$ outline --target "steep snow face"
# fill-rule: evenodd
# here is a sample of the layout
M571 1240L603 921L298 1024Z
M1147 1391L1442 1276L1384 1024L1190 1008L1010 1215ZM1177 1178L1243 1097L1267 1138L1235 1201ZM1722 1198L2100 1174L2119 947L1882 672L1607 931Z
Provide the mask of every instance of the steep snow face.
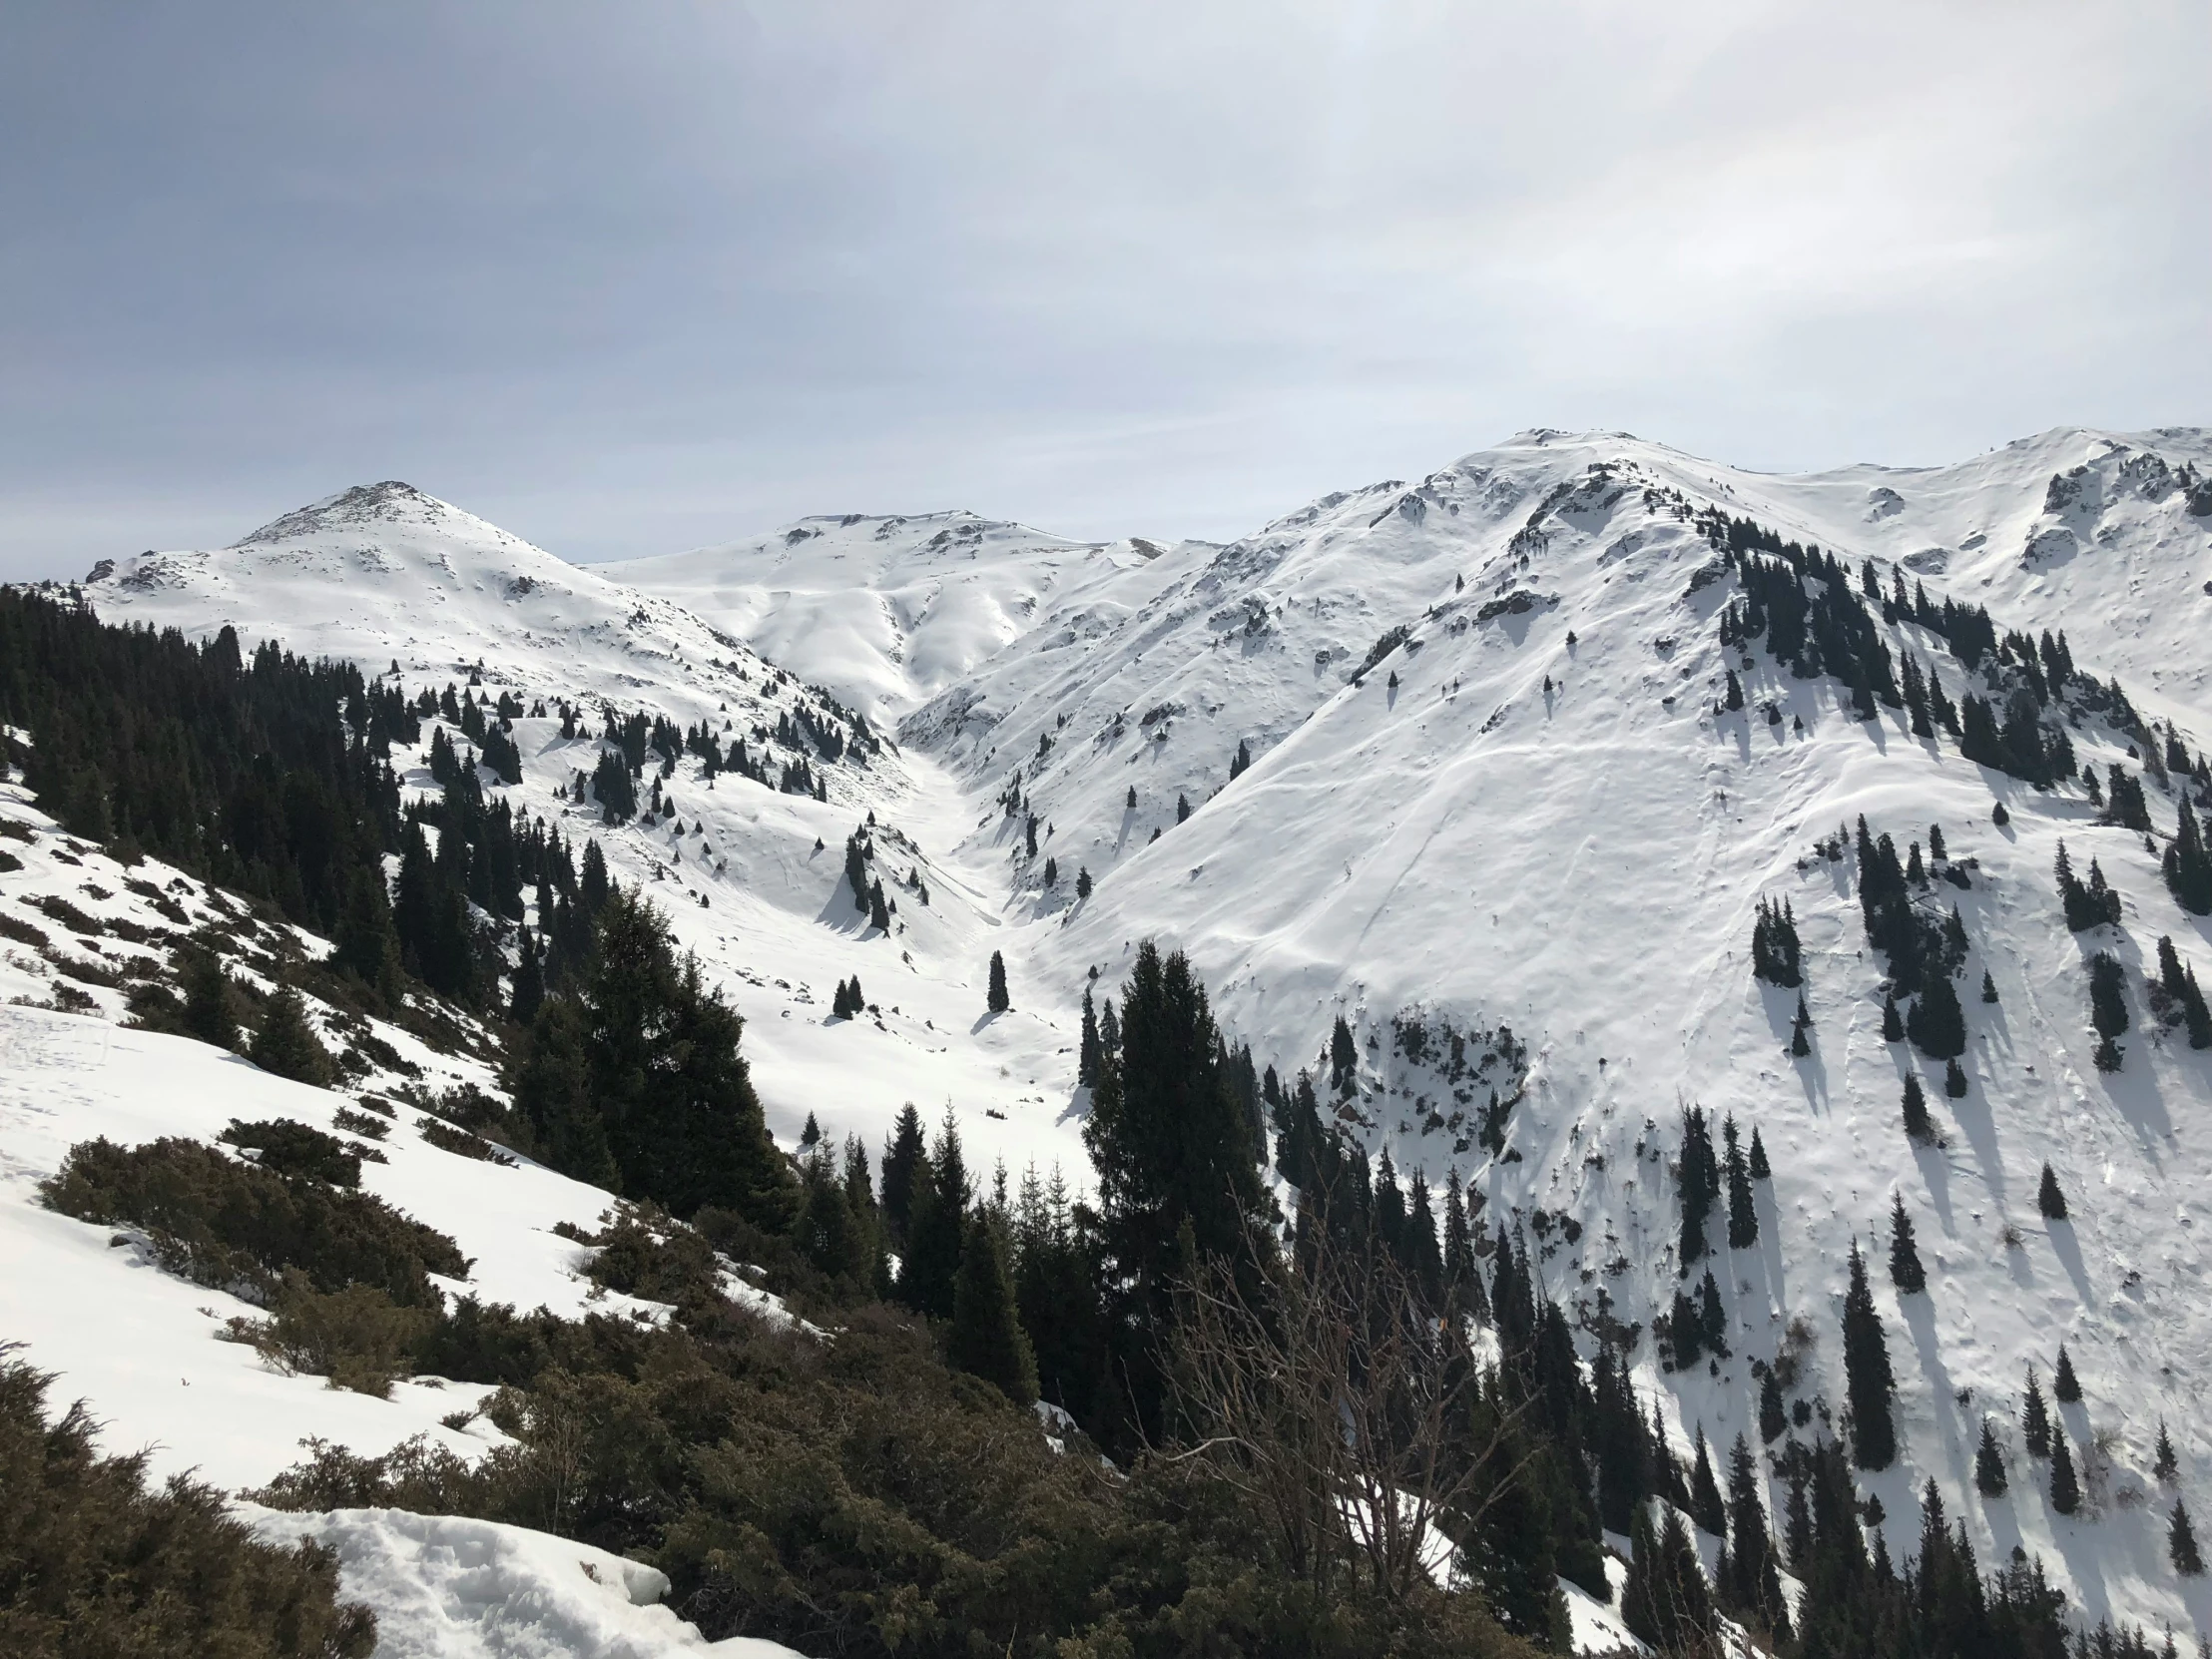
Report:
M2142 835L2106 826L2077 788L2038 793L1909 732L1902 710L1859 721L1841 685L1720 648L1717 618L1738 589L1690 518L1712 503L1894 575L1900 508L1844 534L1833 481L1760 480L1630 440L1533 434L1422 479L1327 499L1223 551L1179 555L1060 595L1025 640L903 722L904 738L1004 800L965 850L1003 861L1023 928L1016 976L1073 1002L1094 966L1111 985L1147 935L1189 948L1232 1031L1286 1069L1312 1060L1341 1012L1360 1032L1363 1084L1339 1116L1434 1183L1455 1166L1485 1200L1487 1222L1527 1231L1549 1289L1582 1315L1641 1325L1640 1378L1719 1443L1756 1428L1752 1360L1772 1360L1804 1332L1802 1399L1828 1413L1844 1399L1837 1313L1854 1238L1872 1261L1899 1375L1905 1458L1868 1482L1897 1517L1933 1475L1985 1551L2036 1550L2091 1612L2204 1623L2162 1561L2163 1494L2147 1473L2161 1414L2186 1441L2184 1487L2212 1469L2195 1382L2212 1356L2193 1212L2212 1168L2212 1054L2192 1051L2147 1005L2159 935L2212 974L2212 928L2172 902ZM1961 884L1933 880L1924 902L1966 929L1967 1094L1946 1101L1941 1066L1880 1036L1885 960L1867 944L1850 868L1815 847L1861 818L1904 849L1941 825ZM1717 1255L1734 1351L1709 1374L1662 1373L1649 1328L1676 1292L1678 1116L1693 1101L1760 1134L1774 1161L1757 1248ZM2068 1427L2098 1469L2097 1519L2056 1517L2012 1431L2013 1494L1987 1501L1971 1490L1971 1455L1984 1411L2011 1422L2030 1363L2047 1375L2062 1339L2100 1374ZM1811 1054L1786 1053L1797 995L1752 980L1747 948L1759 898L1789 899L1807 946ZM2135 1027L2119 1074L2094 1069L2084 958L2100 948L2126 964ZM2050 877L2061 836L2081 867L2094 854L2127 906L2122 927L2069 934ZM1894 1298L1885 1271L1892 1195L1903 1195L1936 1291ZM1934 635L1900 622L1884 640L1934 666L1952 698L1979 689ZM1903 1136L1898 1100L1909 1071L1936 1104L1944 1144L1918 1149ZM2070 734L2080 762L2127 764L2126 737L2087 721ZM2074 1202L2071 1222L2045 1223L2034 1202L2045 1162ZM2082 668L2136 682L2139 656L2106 663L2063 615ZM2017 466L2030 520L2047 487L2046 456ZM1475 1134L1493 1087L1506 1111L1495 1157ZM1459 1076L1435 1055L1445 1025L1469 1040ZM2151 785L2153 821L2169 835L2178 805ZM1930 568L1932 595L1988 596ZM1720 711L1727 669L1742 678L1747 708ZM1097 881L1087 902L1069 892L1078 867ZM2193 750L2212 729L2183 715ZM2120 537L2114 567L2144 555ZM1240 741L1255 760L1229 781Z
M1163 550L1145 541L1079 544L1024 527L956 511L907 516L843 515L807 518L766 538L601 567L609 577L676 601L808 680L828 687L874 720L892 721L956 682L1032 628L1040 605L1071 582L1157 558Z

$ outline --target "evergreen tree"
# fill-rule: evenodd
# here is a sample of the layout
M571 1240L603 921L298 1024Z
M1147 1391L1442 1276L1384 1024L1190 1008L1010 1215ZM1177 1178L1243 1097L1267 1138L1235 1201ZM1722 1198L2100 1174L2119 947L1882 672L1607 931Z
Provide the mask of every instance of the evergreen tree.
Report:
M994 949L989 960L988 976L987 1009L992 1014L1004 1013L1010 1009L1010 1000L1002 954Z
M1957 1058L1953 1056L1945 1061L1944 1086L1946 1097L1953 1099L1964 1098L1968 1091L1968 1081L1965 1073Z
M1191 809L1186 796L1179 794L1177 802L1176 821L1179 825L1188 821L1191 814Z
M1886 989L1882 1019L1881 1032L1883 1040L1888 1044L1905 1040L1906 1030L1894 996L1890 991Z
M1807 1034L1813 1024L1804 996L1801 991L1793 1021L1792 1039L1789 1051L1793 1057L1802 1058L1809 1056L1811 1051Z
M578 1180L619 1193L623 1184L609 1147L605 1121L593 1101L584 1016L579 1004L568 996L555 996L544 1000L526 1041L510 1052L508 1086L515 1106L530 1126L534 1154L551 1167Z
M332 1070L332 1060L309 1024L302 998L289 983L280 983L265 1004L262 1024L250 1047L251 1058L265 1071L315 1087L327 1086Z
M2059 1402L2069 1404L2078 1403L2083 1395L2065 1344L2061 1343L2054 1372L2053 1395Z
M901 1300L914 1311L934 1319L952 1318L971 1195L957 1127L948 1111L933 1151L923 1167L927 1179L916 1179L898 1288Z
M1696 1548L1677 1510L1669 1506L1656 1537L1648 1516L1640 1506L1632 1540L1633 1556L1622 1592L1623 1620L1630 1632L1664 1654L1703 1655L1710 1651L1714 1629L1710 1592Z
M1756 1124L1752 1133L1749 1163L1749 1172L1754 1180L1771 1180L1771 1167Z
M2162 1482L2170 1482L2175 1479L2178 1467L2177 1455L2169 1435L2165 1421L2161 1417L2155 1449L2153 1471L2155 1478Z
M1925 1092L1917 1073L1909 1071L1906 1075L1903 1091L1902 1113L1905 1130L1910 1140L1921 1145L1933 1145L1937 1137L1934 1122L1928 1110Z
M2089 961L2091 1022L2100 1039L2094 1060L2100 1070L2115 1071L2121 1068L2121 1052L2113 1039L2128 1029L2129 1019L2124 993L2124 972L2117 958L2111 952L2099 950L2092 955Z
M1926 975L1907 1020L1907 1029L1915 1044L1931 1057L1940 1059L1954 1058L1964 1051L1966 1036L1963 1013L1947 973L1937 968Z
M1991 1421L1984 1417L1975 1457L1975 1482L1978 1492L1987 1497L2002 1496L2007 1489L2008 1479L2001 1452Z
M947 1343L947 1358L954 1368L993 1382L1016 1405L1026 1407L1038 1397L1038 1376L1033 1351L1019 1321L1013 1283L997 1232L980 1210L969 1217L954 1286L952 1324Z
M1340 1013L1335 1019L1329 1051L1330 1083L1331 1090L1341 1096L1348 1095L1357 1083L1358 1054L1352 1030L1344 1016Z
M917 1179L927 1180L927 1157L924 1132L917 1109L910 1101L903 1104L894 1122L893 1134L886 1145L881 1166L882 1194L881 1206L893 1243L903 1250L909 1229Z
M1100 1035L1091 988L1086 984L1081 1005L1081 1030L1078 1065L1078 1084L1086 1088L1095 1086L1102 1058Z
M1691 1479L1690 1512L1697 1525L1710 1534L1725 1537L1727 1529L1726 1509L1715 1476L1704 1431L1701 1422L1695 1436L1695 1453Z
M1757 903L1752 946L1752 959L1755 978L1785 988L1802 986L1801 944L1788 899L1778 905L1762 897Z
M1731 1249L1744 1249L1756 1244L1758 1237L1758 1221L1751 1178L1733 1114L1724 1119L1723 1136L1725 1150L1724 1163L1728 1197L1728 1241Z
M1890 1270L1893 1283L1901 1295L1920 1294L1926 1290L1926 1273L1917 1252L1913 1225L1905 1209L1901 1192L1894 1195L1892 1224L1893 1234L1890 1262Z
M2186 1577L2201 1576L2205 1569L2184 1502L2177 1498L2169 1522L2168 1540L2170 1561L2177 1574Z
M1863 1260L1855 1239L1850 1260L1850 1283L1843 1314L1844 1355L1853 1424L1852 1438L1855 1459L1862 1469L1887 1468L1896 1458L1896 1439L1892 1410L1893 1375L1882 1325L1873 1300Z
M864 826L854 830L845 843L844 874L855 912L865 914L869 910L868 897L869 879L866 866L867 839Z
M1093 882L1086 866L1079 866L1076 882L1076 893L1079 901L1088 899L1093 889Z
M772 1141L740 1045L745 1022L704 980L695 958L677 959L665 917L633 889L616 889L600 908L596 950L584 988L585 1046L592 1098L606 1122L607 1140L627 1195L652 1200L682 1219L708 1204L736 1212L756 1225L781 1233L795 1216L801 1198L786 1160Z
M214 953L196 948L182 953L181 977L184 990L184 1020L187 1033L206 1043L234 1051L239 1045L240 1033L233 1009L233 993L228 974Z
M2068 1219L2067 1204L2052 1167L2046 1162L2042 1167L2038 1195L2038 1210L2045 1219L2062 1221Z
M1782 1386L1778 1373L1770 1364L1762 1373L1759 1411L1759 1428L1762 1442L1770 1444L1786 1431L1787 1419Z
M1678 1174L1682 1214L1680 1261L1684 1275L1692 1264L1705 1258L1708 1248L1707 1223L1721 1191L1719 1166L1712 1146L1707 1116L1701 1107L1686 1107L1683 1114L1682 1146Z
M1786 1604L1782 1594L1774 1544L1769 1533L1762 1493L1763 1482L1758 1460L1744 1436L1739 1433L1730 1452L1727 1571L1722 1575L1724 1598L1746 1621L1782 1635L1788 1631Z
M511 980L509 1015L516 1025L526 1028L533 1023L544 998L544 982L537 945L527 928L521 931L520 955Z
M2047 1458L2050 1454L2051 1427L2046 1404L2034 1371L2029 1367L2021 1414L2023 1442L2029 1455L2036 1458Z
M2212 853L2208 853L2203 831L2185 790L2179 803L2177 831L2162 857L2162 873L2175 899L2187 910L2201 916L2212 912Z
M2069 1436L2061 1429L2053 1433L2051 1440L2050 1500L2054 1511L2062 1515L2073 1515L2078 1509L2082 1498L2071 1453Z
M877 932L888 933L891 925L888 902L879 878L871 881L868 895L869 927Z
M1985 968L1981 990L1981 1001L1985 1004L1993 1004L1998 1002L1999 998L1992 974Z

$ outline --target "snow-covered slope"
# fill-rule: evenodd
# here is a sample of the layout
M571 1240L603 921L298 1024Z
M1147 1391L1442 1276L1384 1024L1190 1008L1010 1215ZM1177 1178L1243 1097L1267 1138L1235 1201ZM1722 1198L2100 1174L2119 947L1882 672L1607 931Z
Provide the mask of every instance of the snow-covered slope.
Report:
M1456 1165L1498 1223L1528 1230L1552 1295L1644 1328L1638 1374L1680 1429L1725 1443L1754 1420L1751 1370L1805 1332L1803 1397L1841 1409L1838 1310L1850 1241L1869 1249L1900 1382L1904 1459L1867 1483L1898 1518L1932 1475L1989 1563L2019 1543L2095 1616L2212 1629L2212 1607L2168 1571L2149 1445L2166 1418L2193 1498L2212 1472L2212 1421L2196 1402L2212 1353L2197 1209L2212 1179L2212 1060L2152 1018L2143 978L2161 934L2212 976L2212 926L2174 905L2141 834L2104 826L2078 787L2040 793L1911 733L1901 711L1857 720L1838 683L1720 648L1718 616L1737 591L1693 519L1714 506L1992 612L1999 627L2065 630L2076 662L2208 746L2212 439L2199 430L2120 435L2063 430L1950 467L1778 477L1738 471L1618 434L1529 433L1423 478L1327 497L1230 546L1080 545L975 518L809 520L767 541L582 573L397 485L350 493L224 552L131 560L86 589L105 615L241 632L441 681L481 659L486 687L751 726L811 695L753 650L899 734L867 767L830 767L830 804L678 769L669 821L611 831L560 790L596 749L525 718L519 807L605 839L619 875L648 881L741 1006L771 1122L787 1140L807 1114L877 1141L900 1100L955 1107L984 1158L1079 1160L1072 1012L1093 968L1111 985L1147 935L1190 950L1232 1032L1289 1074L1351 1017L1367 1062L1352 1122L1435 1182ZM1932 887L1966 928L1967 1095L1947 1101L1937 1067L1879 1035L1884 960L1867 946L1850 869L1814 847L1861 817L1905 847L1940 824L1963 884ZM1756 1249L1721 1254L1735 1355L1711 1372L1663 1373L1648 1329L1675 1293L1677 1123L1688 1102L1758 1128L1775 1164ZM2083 1514L2053 1515L2011 1424L2028 1364L2047 1374L2064 1339L2087 1394L2060 1412L2092 1471ZM1757 986L1747 960L1755 904L1788 897L1806 942L1813 1053L1786 1055L1795 994ZM2134 1024L2118 1074L2091 1064L2084 957L2102 947L2126 964ZM2123 894L2121 928L2069 934L2050 877L2059 837ZM888 938L863 925L840 878L842 836L869 811L897 919ZM1898 1300L1880 1270L1894 1193L1918 1225L1934 1294ZM1972 1490L1971 1453L1985 1411L2003 1426L2014 1486L1998 1500ZM1944 1144L1916 1150L1898 1118L1903 1072L1927 1079ZM1900 621L1882 637L1934 666L1954 700L1972 686L1939 640ZM2078 761L2133 768L2125 736L2090 718L2070 732ZM880 1019L825 1021L830 983L856 971ZM983 961L1006 952L1017 1012L982 1020ZM2034 1190L2047 1161L2073 1204L2070 1222L2045 1223ZM1493 1086L1506 1106L1497 1156L1476 1133ZM1743 677L1747 709L1717 711L1726 669ZM2150 782L2154 827L2172 832L2176 799Z
M956 511L905 517L850 514L804 519L767 538L601 567L605 574L685 606L809 681L827 686L872 719L892 721L966 676L1032 627L1040 605L1074 581L1144 565L1167 550L1143 540L1081 545L1020 526Z

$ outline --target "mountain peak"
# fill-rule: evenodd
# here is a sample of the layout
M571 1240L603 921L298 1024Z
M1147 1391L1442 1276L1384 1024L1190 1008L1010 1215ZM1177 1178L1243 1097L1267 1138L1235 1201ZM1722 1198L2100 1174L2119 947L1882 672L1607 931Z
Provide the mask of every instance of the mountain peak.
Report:
M452 516L468 517L459 510L401 480L387 480L369 485L357 485L283 515L247 535L234 545L240 547L283 541L329 529L375 523L411 522L433 524Z

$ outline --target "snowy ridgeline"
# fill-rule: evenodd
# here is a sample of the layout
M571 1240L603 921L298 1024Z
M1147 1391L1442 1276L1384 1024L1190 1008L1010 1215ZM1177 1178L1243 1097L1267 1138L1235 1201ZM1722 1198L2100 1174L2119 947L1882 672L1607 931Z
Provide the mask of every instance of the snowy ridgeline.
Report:
M1635 1382L1660 1398L1677 1445L1757 1433L1758 1363L1792 1357L1792 1406L1833 1421L1844 1401L1839 1314L1850 1242L1885 1260L1896 1198L1917 1227L1930 1293L1875 1292L1898 1376L1901 1460L1864 1483L1899 1518L1932 1476L1989 1564L2024 1547L2090 1616L2212 1627L2212 1608L2165 1563L2164 1511L2212 1472L2200 1224L2212 1066L2153 1005L2159 938L2212 975L2212 931L2172 897L2158 869L2189 782L2144 766L2149 723L2196 756L2212 739L2203 625L2212 615L2212 444L2198 431L2109 436L2054 432L1951 468L1778 478L1734 471L1628 438L1530 434L1421 479L1326 498L1229 547L1074 544L967 516L810 520L766 542L582 572L438 502L387 486L279 522L236 549L129 560L84 589L105 616L276 638L434 689L477 672L491 693L771 730L817 686L886 736L867 766L823 760L828 802L679 764L655 820L609 829L572 788L601 746L524 717L515 808L603 841L618 878L644 881L740 1008L771 1123L788 1144L807 1114L877 1145L901 1102L954 1106L981 1157L1081 1169L1074 1008L1093 971L1110 987L1148 935L1189 950L1232 1033L1289 1079L1348 1021L1360 1061L1337 1118L1436 1185L1456 1167L1492 1224L1534 1232L1546 1291L1583 1315L1636 1328ZM2079 674L2118 680L2143 726L2078 695L2047 714L2081 765L2143 781L2151 834L2117 826L2077 781L2046 790L1963 758L1953 735L1916 736L1903 706L1863 719L1833 668L1720 636L1746 585L1714 555L1714 512L1837 554L1848 574L1988 608L1996 629L2064 630ZM1942 1063L1881 1032L1888 959L1866 936L1854 859L1823 849L1862 818L1930 869L1921 907L1963 930L1964 1094L1946 1095ZM1671 1372L1652 1331L1679 1288L1678 1126L1688 1103L1761 1134L1774 1174L1756 1187L1757 1242L1713 1257L1729 1357ZM2057 1515L2016 1425L2028 1366L2047 1375L2064 1340L2084 1393L2059 1411L2085 1466L2085 1508ZM2013 672L1963 664L1939 634L1874 606L1876 637L1944 688L2001 702ZM1789 1053L1800 990L1756 983L1749 952L1760 899L1788 900L1802 941L1807 1054ZM2051 875L2060 839L2119 894L2120 923L2070 932ZM2123 967L2122 1069L2095 1065L2086 958L2104 949ZM1526 1052L1487 1073L1403 1037L1409 1018L1427 1032L1511 1033ZM871 873L898 904L886 933L843 883L845 838L873 813ZM1972 1458L1988 1418L2011 1465L2005 1497L1976 1493ZM1937 1139L1909 1141L1899 1106L1906 1071L1922 1077ZM1011 970L1014 1010L984 1018L983 965L996 949ZM830 988L852 975L876 1014L830 1019ZM2045 1164L2069 1199L2069 1220L2046 1222L2035 1199ZM2150 1470L2161 1416L2180 1451L2177 1486ZM427 729L406 784L427 790Z

